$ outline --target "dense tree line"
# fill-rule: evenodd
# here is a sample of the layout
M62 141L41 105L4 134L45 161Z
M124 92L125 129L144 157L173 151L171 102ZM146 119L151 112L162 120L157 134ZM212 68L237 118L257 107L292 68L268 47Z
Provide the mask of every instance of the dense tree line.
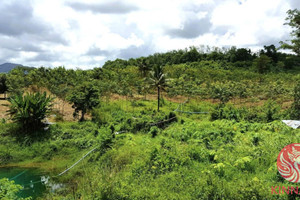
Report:
M109 69L116 68L124 68L128 66L139 66L140 70L144 72L148 70L155 65L172 65L188 63L206 61L215 61L219 62L230 63L234 66L244 68L248 68L252 66L254 61L262 56L265 57L267 56L272 66L277 67L280 61L279 67L283 69L290 69L297 66L297 62L299 59L297 55L284 53L278 51L279 47L276 48L274 44L263 47L263 49L257 52L253 52L249 49L245 48L239 48L233 47L229 48L207 47L195 47L195 46L181 50L174 50L169 52L163 53L157 53L150 55L146 57L142 57L134 59L133 58L128 60L117 59L114 61L108 61L104 64L103 68Z

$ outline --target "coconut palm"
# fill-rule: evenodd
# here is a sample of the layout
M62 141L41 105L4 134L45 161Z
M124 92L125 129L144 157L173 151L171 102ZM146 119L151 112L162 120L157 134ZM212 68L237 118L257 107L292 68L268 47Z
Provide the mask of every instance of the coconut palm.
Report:
M163 67L159 65L155 65L153 68L153 71L151 71L149 77L150 85L153 87L157 88L157 97L158 105L157 109L159 112L160 104L160 94L161 90L164 90L167 85L168 79L166 79L166 74L164 74Z

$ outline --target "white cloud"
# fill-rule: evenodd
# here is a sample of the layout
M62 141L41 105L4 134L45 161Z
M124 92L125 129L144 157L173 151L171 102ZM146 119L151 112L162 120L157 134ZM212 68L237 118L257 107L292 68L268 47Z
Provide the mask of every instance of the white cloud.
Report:
M281 0L244 0L241 4L240 1L230 1L226 0L214 9L212 16L212 22L215 27L222 26L228 27L228 32L230 36L225 40L224 44L229 45L245 46L250 45L255 45L258 43L263 42L261 36L267 41L269 37L270 38L277 38L279 39L288 34L289 30L288 28L283 26L285 18L285 12L290 8L289 4L285 1ZM220 44L223 45L222 41Z
M150 1L142 0L113 1L109 0L80 0L76 1L66 0L25 0L22 4L15 0L6 0L0 7L7 13L2 20L12 21L13 25L23 27L25 23L29 26L17 33L15 28L7 29L0 29L0 39L5 42L0 43L0 62L17 62L21 64L33 66L59 66L89 68L102 65L107 59L124 58L142 56L152 53L184 48L194 45L228 46L249 47L257 48L270 42L276 42L288 38L290 29L283 25L287 10L299 5L292 0L189 0L185 1L179 0L154 0ZM18 5L18 11L23 13L14 13L13 7L7 5Z

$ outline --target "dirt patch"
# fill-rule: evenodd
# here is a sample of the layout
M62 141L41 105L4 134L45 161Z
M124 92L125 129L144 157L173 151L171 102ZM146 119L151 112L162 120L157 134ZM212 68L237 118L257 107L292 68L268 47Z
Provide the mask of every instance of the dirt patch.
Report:
M293 103L293 101L286 101L288 102L283 102L282 107L283 109L287 109L291 107Z
M53 110L54 114L59 114L63 116L63 120L66 121L78 121L78 118L74 118L73 114L74 112L74 108L72 108L72 105L67 102L62 100L63 99L55 98L54 103ZM55 122L55 117L56 116L52 115L49 117L49 121L53 122L54 120ZM86 114L85 117L85 119L91 119L91 116L88 114ZM78 113L79 115L82 113Z
M8 116L6 111L8 110L8 107L3 105L8 104L9 104L9 102L5 100L0 100L0 119L4 119L2 118L7 119L10 117Z

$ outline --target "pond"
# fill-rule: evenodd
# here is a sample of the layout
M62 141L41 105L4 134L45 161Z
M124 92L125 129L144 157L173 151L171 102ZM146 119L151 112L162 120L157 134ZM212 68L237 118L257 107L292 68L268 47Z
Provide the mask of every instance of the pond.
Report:
M10 180L14 180L16 184L22 185L23 187L19 194L19 197L26 197L30 196L34 199L38 198L36 197L41 197L48 187L49 188L51 192L58 188L62 187L62 184L54 184L49 182L49 178L46 173L36 168L23 168L13 167L11 168L0 168L0 179L4 178L8 178Z

